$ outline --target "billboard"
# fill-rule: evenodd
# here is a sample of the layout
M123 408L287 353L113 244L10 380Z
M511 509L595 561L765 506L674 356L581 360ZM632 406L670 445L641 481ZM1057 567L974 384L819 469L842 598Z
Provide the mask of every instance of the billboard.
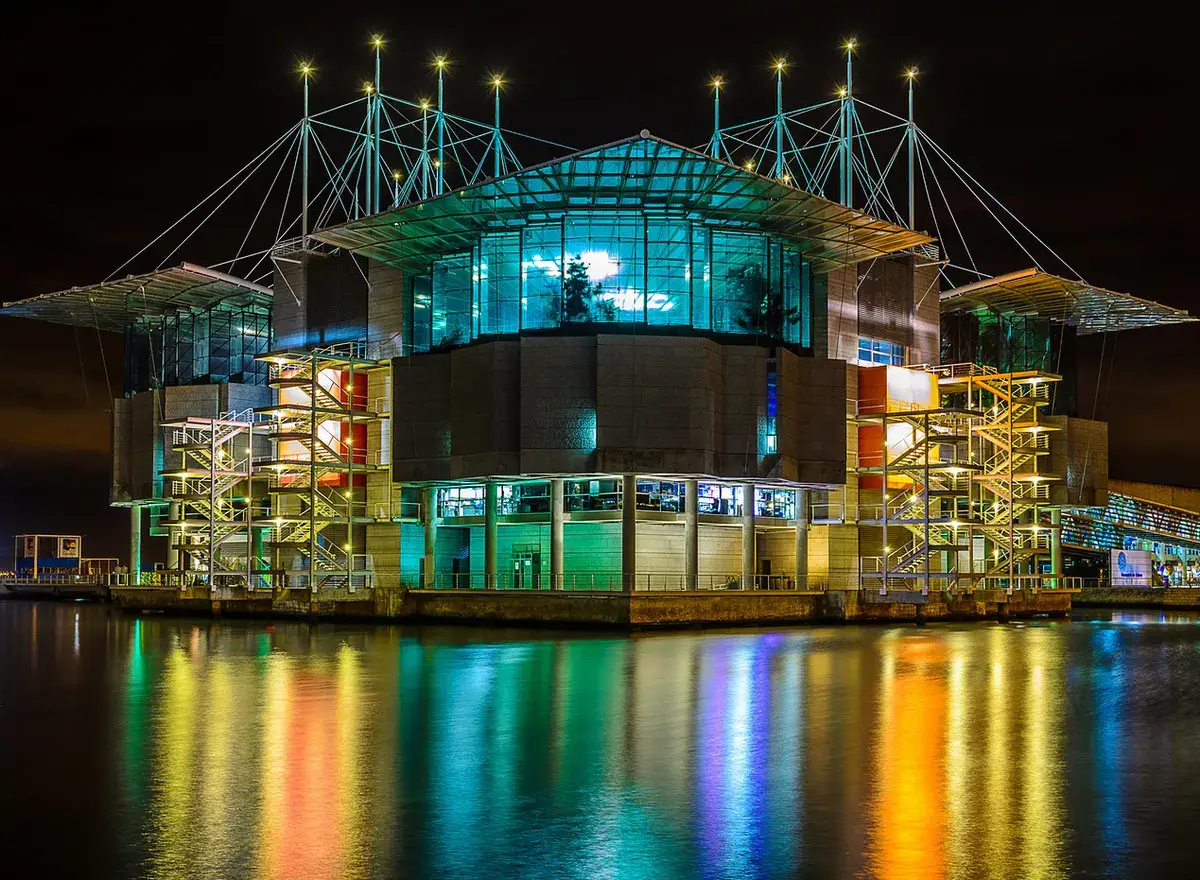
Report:
M23 545L24 543L23 558L34 558L37 554L37 537L30 535L24 537Z
M80 551L79 548L79 537L58 537L58 550L57 557L61 559L78 559Z
M1155 566L1150 552L1139 550L1114 550L1110 552L1111 560L1110 576L1112 586L1150 587L1154 585Z

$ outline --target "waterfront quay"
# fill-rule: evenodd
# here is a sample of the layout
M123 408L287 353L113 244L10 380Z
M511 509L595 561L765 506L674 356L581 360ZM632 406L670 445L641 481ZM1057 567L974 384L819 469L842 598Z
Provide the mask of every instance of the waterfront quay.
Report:
M271 593L233 588L212 591L207 588L126 587L111 587L111 601L123 609L196 615L334 619L373 619L384 621L531 624L628 629L826 623L919 622L1020 618L1038 615L1065 616L1071 611L1073 591L977 590L969 594L889 592L885 597L868 590L622 591L486 590L482 589L432 590L376 587L351 591L323 591L319 603L307 589L289 589Z

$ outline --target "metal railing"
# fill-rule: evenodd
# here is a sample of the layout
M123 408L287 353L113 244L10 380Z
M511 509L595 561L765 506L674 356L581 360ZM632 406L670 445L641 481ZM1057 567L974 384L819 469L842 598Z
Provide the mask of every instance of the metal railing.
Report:
M489 577L481 573L437 573L431 583L423 583L418 575L401 576L401 585L410 589L457 590L593 592L779 592L783 591L806 592L824 591L827 587L826 580L813 578L799 585L791 575L753 575L745 586L740 574L697 575L693 579L681 573L639 573L628 578L620 573L565 573L558 579L543 571L537 574L502 573Z

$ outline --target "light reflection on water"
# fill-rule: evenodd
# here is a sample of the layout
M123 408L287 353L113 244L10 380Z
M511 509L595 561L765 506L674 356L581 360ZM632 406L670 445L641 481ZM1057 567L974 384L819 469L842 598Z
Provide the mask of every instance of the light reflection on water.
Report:
M1094 621L915 628L804 628L774 631L618 636L130 618L102 608L0 602L0 755L23 754L0 798L11 825L31 840L43 831L37 817L66 801L78 804L76 845L45 850L48 868L152 877L661 877L859 876L889 879L1115 876L1183 865L1200 800L1200 713L1192 696L1200 684L1200 629L1189 615L1115 615Z

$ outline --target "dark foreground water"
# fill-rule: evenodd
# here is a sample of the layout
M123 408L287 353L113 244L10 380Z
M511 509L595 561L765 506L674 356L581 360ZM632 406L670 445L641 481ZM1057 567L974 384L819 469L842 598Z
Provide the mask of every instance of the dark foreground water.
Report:
M1193 615L1121 614L1108 619L896 628L845 627L627 637L500 631L198 621L123 616L102 606L0 601L0 816L6 863L39 868L11 876L289 877L648 878L681 877L1200 877L1200 624Z

